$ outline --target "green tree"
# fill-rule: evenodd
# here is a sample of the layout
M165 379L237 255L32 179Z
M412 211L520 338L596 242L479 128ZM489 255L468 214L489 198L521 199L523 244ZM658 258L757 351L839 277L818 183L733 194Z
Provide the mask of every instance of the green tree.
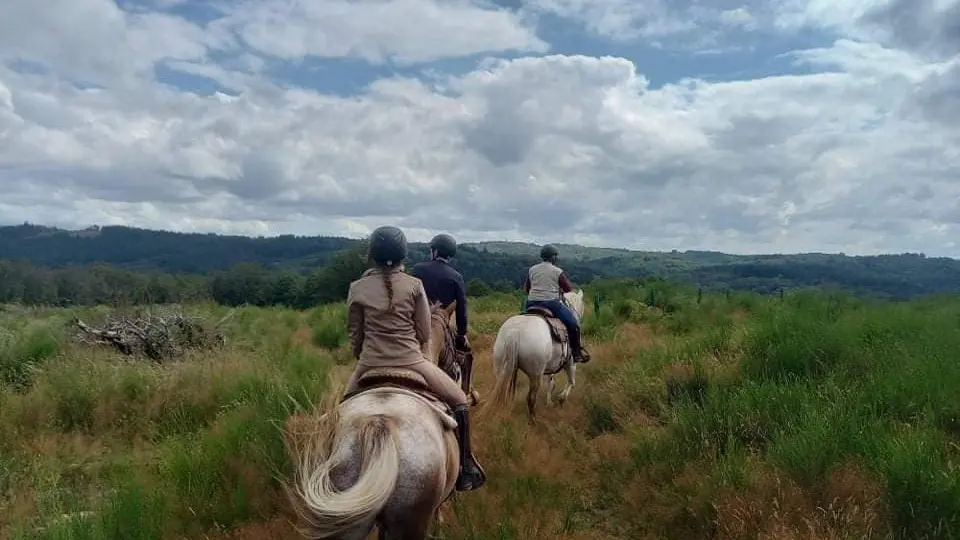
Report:
M473 278L468 281L466 285L466 295L473 297L480 297L488 295L493 291L490 286L480 278Z
M368 267L366 260L366 243L361 243L335 255L326 267L316 270L307 278L303 288L303 293L299 303L301 308L346 300L350 284L361 276Z

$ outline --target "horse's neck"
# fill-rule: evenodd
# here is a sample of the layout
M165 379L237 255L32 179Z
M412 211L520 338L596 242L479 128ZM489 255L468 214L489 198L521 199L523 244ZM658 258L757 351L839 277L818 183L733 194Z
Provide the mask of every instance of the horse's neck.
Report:
M444 345L446 340L446 334L448 330L448 326L435 319L431 326L431 336L428 346L428 350L431 357L427 359L435 364L439 365L439 359L442 354Z
M565 294L561 298L562 303L568 306L574 314L578 320L580 319L582 310L582 305L579 305L573 301Z

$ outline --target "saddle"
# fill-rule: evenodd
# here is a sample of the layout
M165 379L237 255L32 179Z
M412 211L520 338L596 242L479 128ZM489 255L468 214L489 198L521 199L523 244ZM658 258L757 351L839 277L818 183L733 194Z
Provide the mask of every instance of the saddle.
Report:
M551 338L556 342L565 345L569 343L569 335L566 327L559 318L558 319L549 308L540 306L532 306L524 312L524 315L534 316L538 316L544 319L550 330Z
M544 375L552 375L560 372L569 363L573 361L573 357L572 348L569 342L569 334L566 327L563 323L549 308L541 306L532 306L525 310L524 315L541 317L547 323L552 340L556 343L560 344L563 361L554 369L546 371Z
M423 401L436 411L441 422L449 431L456 428L457 424L453 416L453 412L449 405L436 395L434 391L429 387L425 378L417 372L400 367L377 367L368 369L358 380L358 390L351 394L345 395L341 402L345 401L357 395L374 393L381 394L402 394L418 398Z

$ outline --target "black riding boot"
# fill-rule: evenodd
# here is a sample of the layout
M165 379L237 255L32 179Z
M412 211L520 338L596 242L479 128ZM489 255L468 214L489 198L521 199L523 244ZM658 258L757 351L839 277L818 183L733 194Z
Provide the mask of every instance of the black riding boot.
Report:
M465 405L454 409L454 416L457 423L456 432L460 450L460 470L456 485L457 491L466 491L478 489L486 483L486 476L472 452L470 435L469 412L469 407Z
M569 330L570 342L573 354L574 362L587 363L590 359L590 355L584 349L582 345L581 334L581 327L573 325Z

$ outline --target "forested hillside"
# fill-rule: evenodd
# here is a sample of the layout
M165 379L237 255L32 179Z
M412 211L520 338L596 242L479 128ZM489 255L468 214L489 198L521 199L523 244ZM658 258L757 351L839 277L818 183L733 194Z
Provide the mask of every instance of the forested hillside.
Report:
M211 298L223 303L280 304L304 307L341 299L349 282L363 266L361 241L347 238L286 236L258 238L209 234L189 234L111 226L72 231L26 224L0 228L0 302L22 302L32 304L69 304L176 301ZM704 287L705 291L748 290L764 293L807 287L838 287L869 296L902 299L933 293L960 291L960 261L914 254L855 257L827 254L742 256L700 251L647 252L562 245L561 263L576 283L587 283L598 277L663 277ZM464 244L454 262L478 293L488 289L506 290L518 287L526 268L536 260L538 245L510 242ZM412 244L410 262L427 258L426 245Z

